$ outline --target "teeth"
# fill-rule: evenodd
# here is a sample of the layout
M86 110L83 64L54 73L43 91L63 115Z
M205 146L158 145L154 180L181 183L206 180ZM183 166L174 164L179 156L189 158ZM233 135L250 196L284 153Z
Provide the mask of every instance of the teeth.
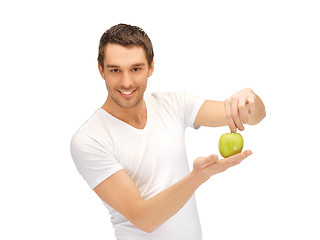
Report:
M132 93L134 91L129 92L119 91L122 93L126 95L128 95Z

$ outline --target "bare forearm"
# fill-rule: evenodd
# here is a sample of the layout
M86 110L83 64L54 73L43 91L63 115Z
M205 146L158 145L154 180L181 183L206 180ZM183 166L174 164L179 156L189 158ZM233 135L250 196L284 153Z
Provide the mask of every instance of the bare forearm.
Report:
M196 190L204 181L196 176L191 172L191 173L170 187L151 198L143 201L138 204L136 208L136 222L139 227L147 232L151 232L178 212L187 202Z
M193 162L193 171L175 184L149 199L140 201L135 206L135 225L147 232L151 232L179 211L187 202L199 186L206 181L213 175L224 171L229 168L238 164L244 159L253 153L248 150L225 159L218 159L218 155L211 155L207 157L199 157Z
M245 158L251 154L250 150L234 155L228 158L218 159L218 156L213 154L207 157L198 157L193 163L193 171L176 183L161 192L150 199L144 200L141 195L138 188L128 174L124 169L118 171L106 179L95 187L94 190L101 199L111 207L123 215L131 222L139 228L147 232L151 232L174 215L184 206L200 185L206 181L213 175L221 172L239 163Z

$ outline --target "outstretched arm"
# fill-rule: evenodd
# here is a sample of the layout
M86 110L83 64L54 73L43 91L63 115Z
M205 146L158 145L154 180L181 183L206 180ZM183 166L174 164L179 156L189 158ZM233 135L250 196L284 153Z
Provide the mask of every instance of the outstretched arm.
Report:
M241 132L244 128L243 124L254 125L260 122L266 115L265 107L264 104L258 95L251 90L253 89L247 88L240 91L228 98L224 101L218 101L206 100L201 107L194 123L195 126L205 126L212 127L229 126L231 132L236 132L238 128Z
M129 221L144 231L150 233L167 220L178 212L186 203L199 186L206 181L213 175L222 172L229 168L238 164L247 157L251 155L251 151L248 150L225 159L218 159L218 155L212 155L208 157L200 157L195 160L193 166L193 171L189 174L173 185L164 190L150 199L144 200L141 196L138 189L130 177L125 170L120 170L95 187L94 190L103 201L126 217Z

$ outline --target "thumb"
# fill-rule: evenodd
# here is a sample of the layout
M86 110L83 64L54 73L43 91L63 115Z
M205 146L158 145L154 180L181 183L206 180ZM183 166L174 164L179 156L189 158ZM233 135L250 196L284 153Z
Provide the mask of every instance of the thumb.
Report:
M216 154L212 154L214 155L211 155L207 157L204 158L202 162L202 167L206 167L214 163L218 160L218 156Z

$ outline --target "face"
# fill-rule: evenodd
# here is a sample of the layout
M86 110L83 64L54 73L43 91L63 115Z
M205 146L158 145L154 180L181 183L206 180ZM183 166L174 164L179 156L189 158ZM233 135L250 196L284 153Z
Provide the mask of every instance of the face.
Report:
M108 43L105 49L104 68L103 70L99 64L99 70L102 77L105 80L108 93L107 103L117 107L128 108L137 106L143 98L143 95L146 89L148 77L152 76L153 70L153 63L149 68L144 49L138 46L130 46L126 47L116 44Z

